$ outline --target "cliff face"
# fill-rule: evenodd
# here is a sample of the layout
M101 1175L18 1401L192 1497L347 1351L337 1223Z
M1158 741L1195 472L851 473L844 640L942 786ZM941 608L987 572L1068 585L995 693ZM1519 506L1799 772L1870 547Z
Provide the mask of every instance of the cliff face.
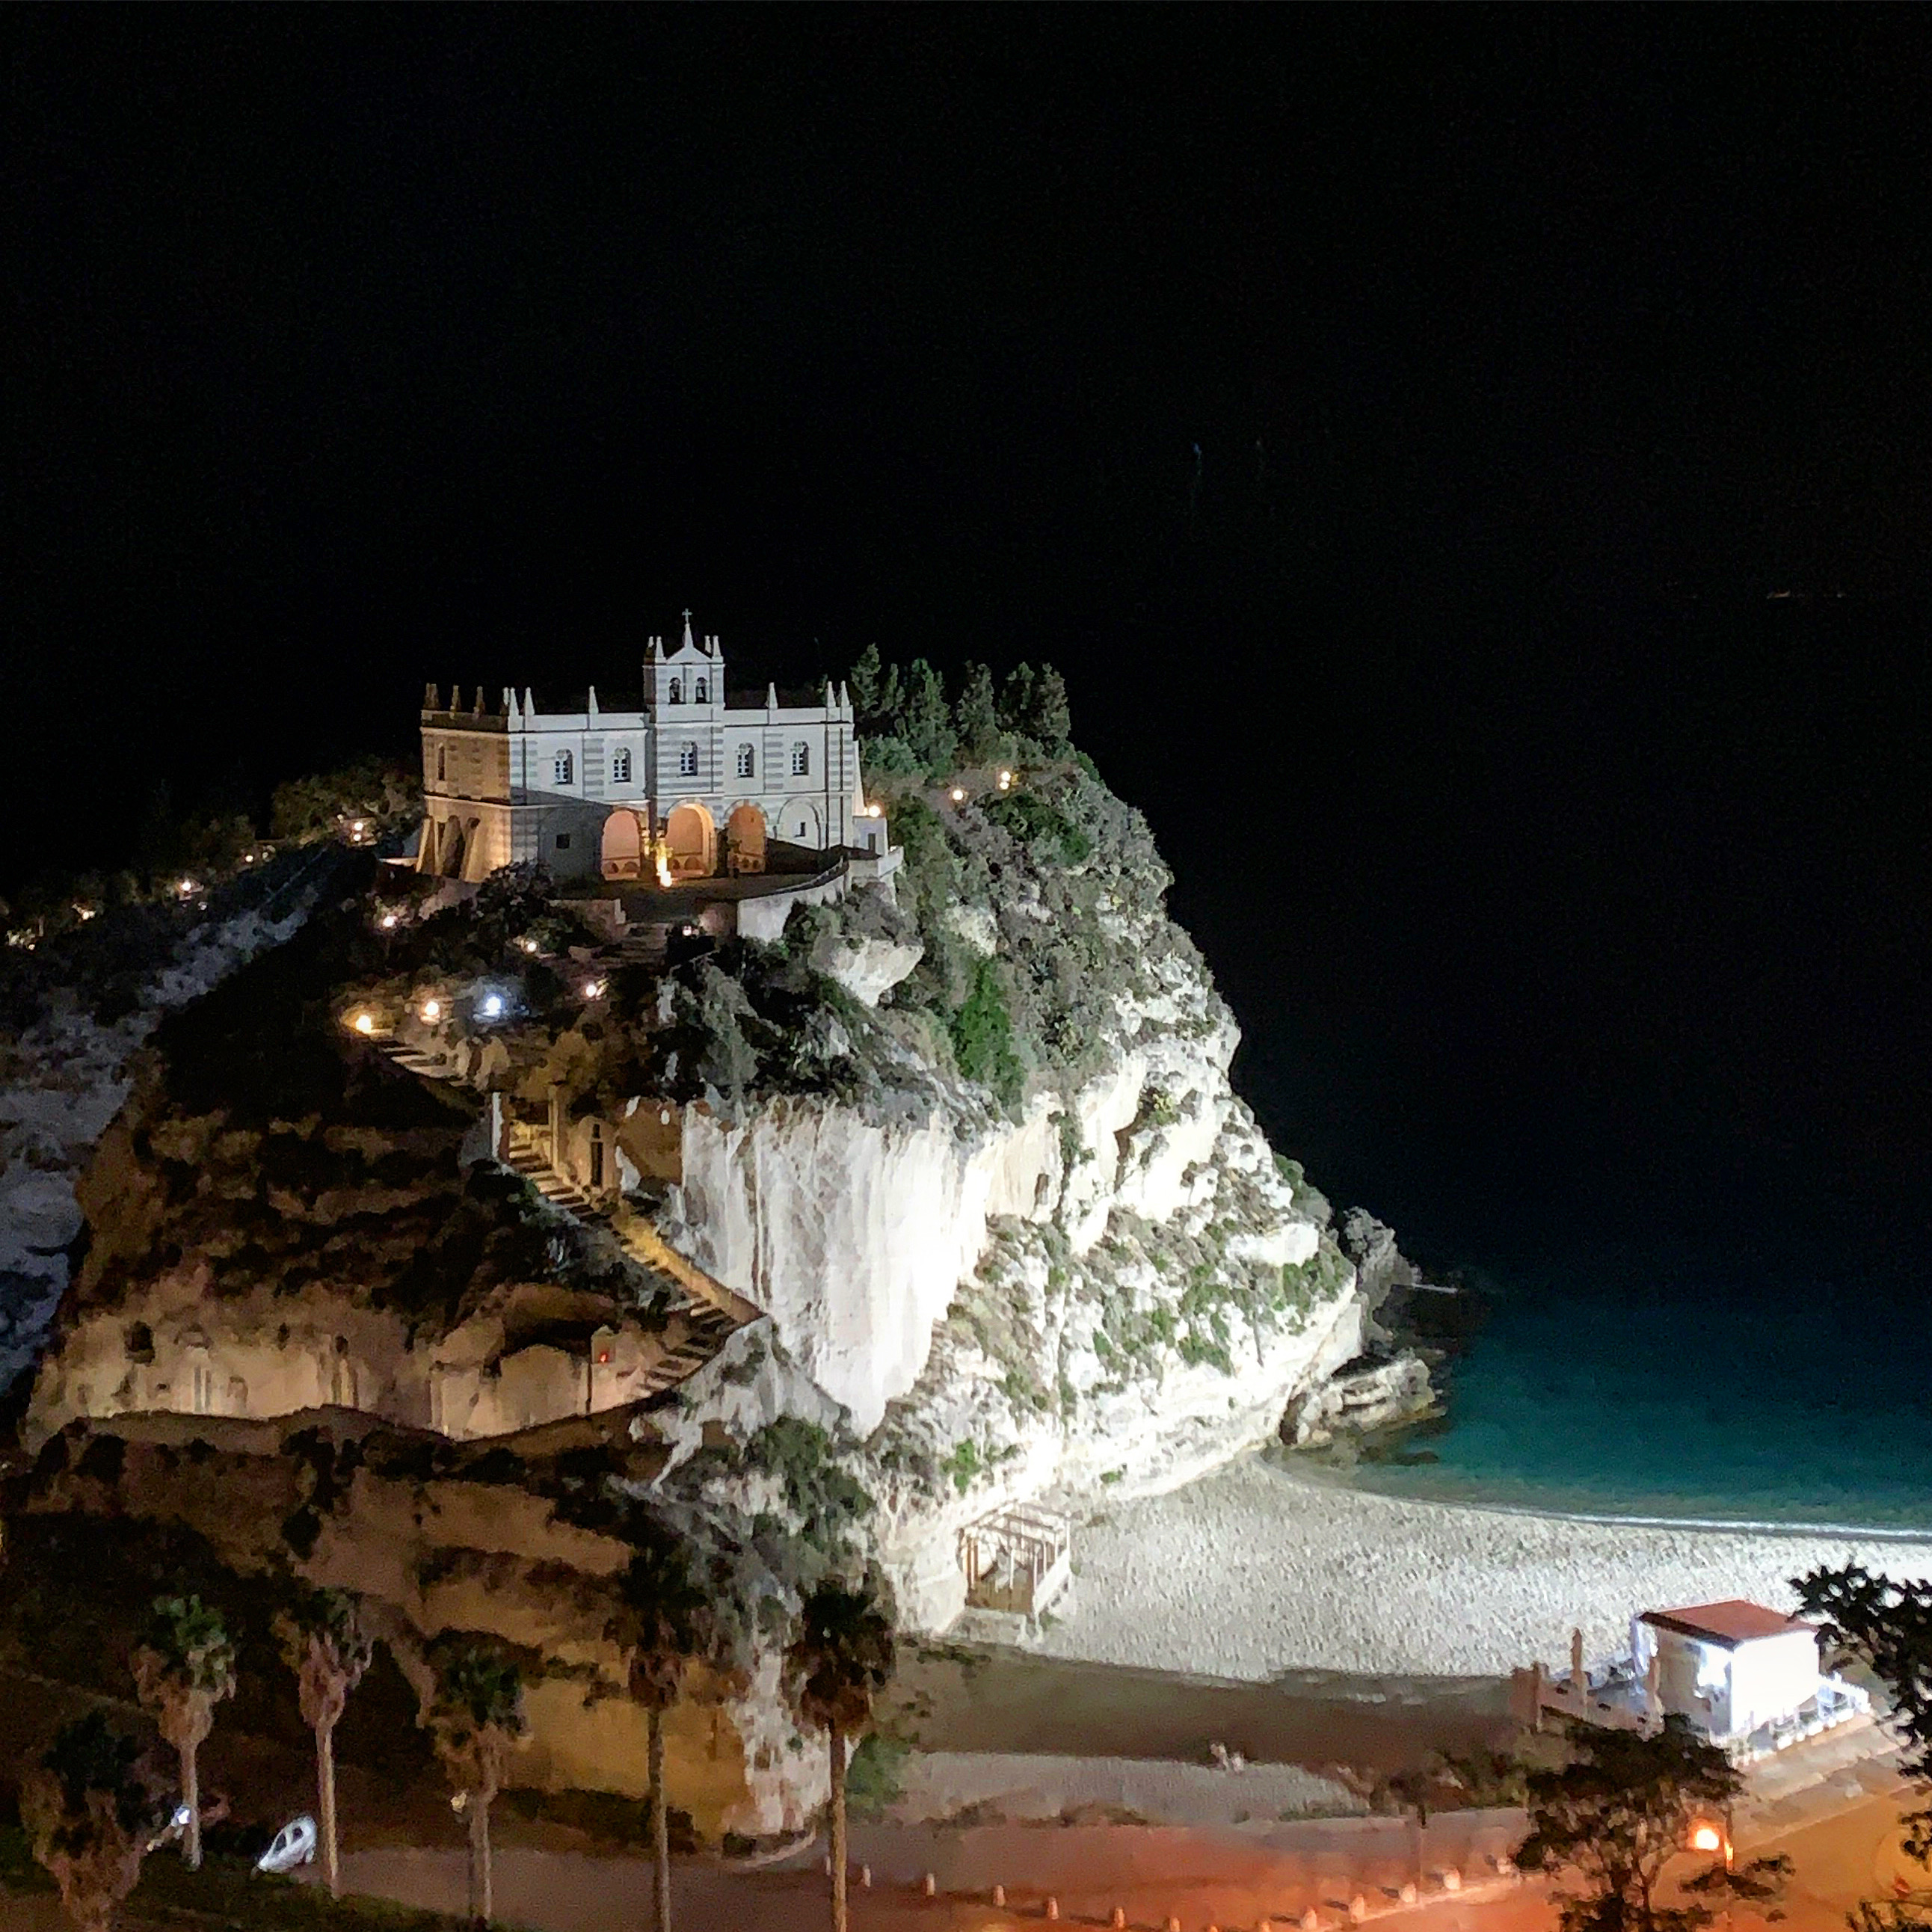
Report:
M1077 766L1014 794L902 799L895 819L908 855L897 915L859 905L816 915L801 939L816 960L894 956L906 975L872 1012L844 1012L842 1063L816 1092L762 1091L755 1072L707 1091L682 1117L680 1178L665 1202L669 1237L764 1310L790 1353L868 1437L866 1480L881 1504L877 1532L909 1621L943 1628L962 1606L958 1528L1006 1502L1177 1484L1274 1433L1291 1398L1359 1352L1364 1328L1354 1270L1327 1234L1328 1204L1272 1151L1227 1078L1238 1032L1196 950L1164 914L1166 874L1139 817ZM713 1068L746 1064L714 1040L704 1057Z

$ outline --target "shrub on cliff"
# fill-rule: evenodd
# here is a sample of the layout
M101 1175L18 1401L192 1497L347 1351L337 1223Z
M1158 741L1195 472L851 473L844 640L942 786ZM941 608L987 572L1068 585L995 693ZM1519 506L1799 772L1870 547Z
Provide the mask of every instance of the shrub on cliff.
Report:
M1013 1031L998 964L991 957L980 960L967 998L951 1016L950 1029L956 1063L962 1076L988 1088L1010 1106L1018 1102L1024 1085L1024 1070L1015 1047Z

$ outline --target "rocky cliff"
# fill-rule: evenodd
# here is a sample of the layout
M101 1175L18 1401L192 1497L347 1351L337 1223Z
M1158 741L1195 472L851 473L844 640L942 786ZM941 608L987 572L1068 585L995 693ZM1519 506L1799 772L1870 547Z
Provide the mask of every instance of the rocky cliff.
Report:
M908 1624L944 1628L964 1602L959 1529L1008 1504L1060 1504L1178 1483L1274 1434L1292 1404L1362 1352L1369 1302L1321 1196L1268 1144L1228 1079L1238 1031L1196 950L1164 911L1169 876L1142 820L1075 756L882 794L904 864L892 884L796 910L776 944L727 941L668 965L610 943L602 914L560 902L541 878L502 878L455 902L374 869L288 944L161 1027L80 1190L91 1240L36 1385L29 1438L94 1419L187 1410L207 1432L333 1406L442 1437L502 1433L522 1453L546 1425L631 1414L634 1440L662 1445L647 1476L606 1474L616 1509L674 1510L730 1548L754 1550L782 1599L831 1562L882 1558ZM710 1806L740 1829L794 1817L813 1773L765 1740L738 1796ZM709 1281L759 1312L712 1360L676 1326L680 1292ZM514 1640L542 1649L541 1592L516 1598ZM658 1361L681 1364L676 1390L640 1403ZM463 1599L481 1628L511 1614L484 1591ZM418 1628L448 1616L404 1592ZM542 1762L574 1764L560 1732Z

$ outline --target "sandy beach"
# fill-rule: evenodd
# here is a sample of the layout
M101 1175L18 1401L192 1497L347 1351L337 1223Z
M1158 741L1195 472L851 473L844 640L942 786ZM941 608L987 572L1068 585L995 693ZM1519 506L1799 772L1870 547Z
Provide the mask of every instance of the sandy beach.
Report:
M1567 1664L1572 1628L1580 1624L1593 1656L1623 1646L1632 1611L1740 1596L1784 1607L1796 1604L1788 1580L1819 1563L1858 1560L1874 1570L1932 1575L1932 1545L1870 1539L1606 1524L1388 1498L1298 1475L1250 1456L1184 1489L1105 1508L1076 1532L1073 1600L1042 1646L1048 1656L1252 1680L1328 1672L1428 1675L1502 1672L1539 1657L1547 1664Z

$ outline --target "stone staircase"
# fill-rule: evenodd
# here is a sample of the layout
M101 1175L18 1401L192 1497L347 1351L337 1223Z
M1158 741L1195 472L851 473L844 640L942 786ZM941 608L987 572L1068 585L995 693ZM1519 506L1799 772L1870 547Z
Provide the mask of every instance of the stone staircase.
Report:
M535 1130L514 1121L507 1126L503 1158L507 1166L530 1181L545 1200L581 1223L608 1233L634 1262L662 1276L670 1272L665 1264L670 1256L662 1244L629 1226L551 1166ZM671 1312L682 1321L683 1333L650 1374L650 1394L676 1385L712 1360L747 1318L756 1318L755 1311L730 1308L694 1288L688 1265L671 1276L676 1284Z
M554 1168L536 1132L522 1123L507 1123L502 1159L511 1169L527 1180L549 1203L584 1225L608 1233L634 1262L673 1283L671 1312L682 1324L682 1334L650 1371L645 1390L647 1396L676 1386L715 1358L736 1329L758 1318L758 1311L713 1284L707 1292L699 1271L675 1255L638 1216L615 1214ZM447 1061L410 1046L385 1028L362 1037L400 1068L421 1078L448 1079L454 1071ZM662 928L627 938L616 950L624 958L662 962L664 946Z
M451 1070L447 1063L440 1058L424 1053L403 1042L392 1032L380 1032L368 1036L371 1044L401 1070L424 1078L448 1078Z

